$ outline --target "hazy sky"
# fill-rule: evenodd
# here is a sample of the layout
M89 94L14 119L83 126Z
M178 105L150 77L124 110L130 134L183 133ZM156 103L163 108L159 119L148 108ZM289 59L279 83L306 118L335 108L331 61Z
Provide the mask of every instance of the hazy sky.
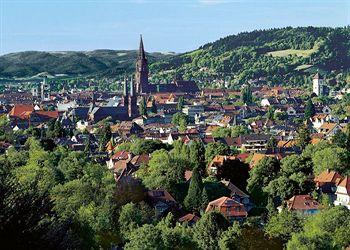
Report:
M139 34L143 33L146 51L169 51L182 52L195 49L204 44L237 32L266 28L292 26L345 26L350 24L350 0L204 0L0 0L0 54L19 51L32 50L91 50L104 48L111 49L136 49L138 45Z

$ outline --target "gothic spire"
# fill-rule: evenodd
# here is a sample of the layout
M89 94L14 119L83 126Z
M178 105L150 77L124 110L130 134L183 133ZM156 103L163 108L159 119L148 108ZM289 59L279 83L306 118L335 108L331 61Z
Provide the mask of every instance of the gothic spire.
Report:
M143 42L142 35L140 35L140 42L139 49L139 53L138 55L140 59L144 59L146 58L144 48Z

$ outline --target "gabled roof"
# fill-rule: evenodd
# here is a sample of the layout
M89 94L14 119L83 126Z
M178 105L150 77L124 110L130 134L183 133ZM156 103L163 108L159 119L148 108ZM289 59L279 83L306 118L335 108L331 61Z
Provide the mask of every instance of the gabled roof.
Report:
M233 195L237 195L241 197L245 197L247 198L250 196L248 195L241 190L231 182L226 180L222 180L221 183L223 183L231 192L231 196Z
M342 180L338 186L343 187L346 189L347 195L350 195L350 177L348 176L346 177Z
M194 222L194 223L198 221L200 219L197 215L189 213L190 214L187 214L184 216L178 219L178 220L180 223L185 222Z
M342 176L338 173L334 171L331 171L328 170L324 171L314 178L315 182L320 183L332 183L336 185L342 180Z
M34 106L32 105L26 105L20 104L16 104L9 113L10 116L21 117L23 114L34 111Z
M313 79L323 79L323 78L319 73L318 71L313 77Z

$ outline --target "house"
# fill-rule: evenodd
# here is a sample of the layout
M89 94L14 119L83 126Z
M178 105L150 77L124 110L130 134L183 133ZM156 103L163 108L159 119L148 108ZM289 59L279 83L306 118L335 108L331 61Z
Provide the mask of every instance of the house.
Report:
M319 203L315 200L309 195L296 195L289 199L290 200L285 201L286 208L290 211L295 211L304 215L311 215L315 214L319 212ZM279 208L278 206L278 211L281 212L283 207L281 205Z
M342 176L338 173L334 171L327 170L325 171L324 171L317 176L315 177L314 181L316 185L317 189L323 193L330 194L334 194L337 188L337 185L341 182L342 178Z
M245 218L246 218L248 214L243 204L240 203L228 197L223 196L223 197L217 199L213 201L209 202L205 212L216 211L218 211L222 213L230 222L237 221L241 221Z
M192 226L200 219L197 215L190 213L188 214L187 214L178 219L178 222L183 223L187 223L188 226Z
M230 191L230 198L231 198L236 201L243 204L247 211L249 211L253 206L252 202L250 200L250 196L242 191L230 181L226 180L222 180L221 183L227 187Z
M349 210L350 208L350 177L348 176L344 178L337 186L335 194L336 196L336 200L334 201L334 205L341 205L346 206Z
M241 150L248 152L256 152L266 150L268 146L268 142L270 138L270 136L269 135L261 134L251 134L249 135L243 135L239 136L239 143L241 146Z
M218 173L218 168L219 168L224 165L225 162L227 161L231 161L236 160L236 158L235 156L217 155L216 155L209 164L207 170L208 174L215 175Z
M326 137L330 137L336 134L337 131L342 129L343 128L339 125L340 124L327 122L322 124L317 131L320 133L324 134Z
M159 189L155 190L149 190L147 193L147 199L151 205L155 208L155 211L156 217L160 217L164 215L168 212L173 210L176 209L177 204L175 200L170 194L170 193L163 189Z

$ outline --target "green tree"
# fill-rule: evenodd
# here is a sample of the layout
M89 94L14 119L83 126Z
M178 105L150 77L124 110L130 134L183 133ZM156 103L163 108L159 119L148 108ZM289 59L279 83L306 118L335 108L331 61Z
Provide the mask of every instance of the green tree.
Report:
M140 115L148 116L147 115L147 106L146 99L143 97L142 96L139 106L139 111Z
M193 170L187 195L185 198L184 203L185 207L189 210L194 210L198 211L201 209L202 205L202 195L203 185L201 176L198 170L198 168L194 168Z
M177 109L178 111L182 112L182 110L184 106L184 97L182 96L180 96L178 100Z
M218 249L218 242L220 238L224 231L228 229L229 223L225 217L219 212L214 211L210 212L204 214L202 218L195 224L194 231L194 238L197 242L198 246L202 249Z
M165 188L170 192L174 189L175 185L183 181L185 168L182 161L178 159L173 158L166 150L162 149L156 151L152 153L151 158L147 166L145 165L140 167L140 168L137 172L138 175L142 180L145 186L151 189L161 188Z
M153 249L157 249L161 250L164 249L161 232L156 226L150 224L146 224L132 231L128 237L128 241L125 245L126 250L131 249L129 250L138 249L146 249L148 250Z
M213 158L217 155L229 155L230 151L230 148L225 144L223 144L218 142L214 142L212 143L208 143L205 149L205 159L207 164L209 164Z
M247 86L243 88L241 92L242 101L247 104L252 103L253 99L252 91L251 90L249 86Z
M273 157L265 157L249 172L250 176L247 182L247 190L250 192L253 199L256 203L262 205L266 205L267 201L267 193L262 189L268 185L277 175L280 168L277 160Z
M310 143L311 139L310 137L310 133L307 127L305 126L301 126L298 131L297 136L296 142L299 147L303 149Z
M328 209L322 211L322 212L315 215L307 219L304 226L302 231L292 235L291 241L288 241L287 248L288 249L341 249L347 247L350 243L350 234L349 227L350 211L342 206L338 206Z
M337 171L338 172L343 174L347 174L350 172L347 167L348 157L347 152L345 149L337 147L329 147L318 151L313 155L312 160L314 164L314 168L315 174L318 174L328 169Z
M179 112L177 113L175 113L172 118L172 123L179 127L178 128L180 132L184 132L186 130L188 123L188 116L186 114Z
M308 99L308 101L306 103L304 116L305 120L307 120L315 115L316 112L315 109L314 105L311 99Z
M231 133L231 137L239 137L237 136L248 134L249 132L247 127L242 125L237 125L233 127L232 126Z
M285 242L286 242L291 238L292 234L300 232L302 230L303 222L303 218L299 214L294 212L288 211L284 209L281 213L277 213L269 219L268 223L266 225L265 230L268 235L272 237L276 237L280 238Z
M223 232L218 243L219 245L220 250L228 250L239 249L239 238L241 235L241 231L240 227L238 223L234 223L233 225L229 227L226 231Z
M198 168L201 170L204 170L205 166L205 149L203 145L200 141L195 140L191 142L189 148L190 153L189 154L190 161L192 165L193 168L197 167Z

